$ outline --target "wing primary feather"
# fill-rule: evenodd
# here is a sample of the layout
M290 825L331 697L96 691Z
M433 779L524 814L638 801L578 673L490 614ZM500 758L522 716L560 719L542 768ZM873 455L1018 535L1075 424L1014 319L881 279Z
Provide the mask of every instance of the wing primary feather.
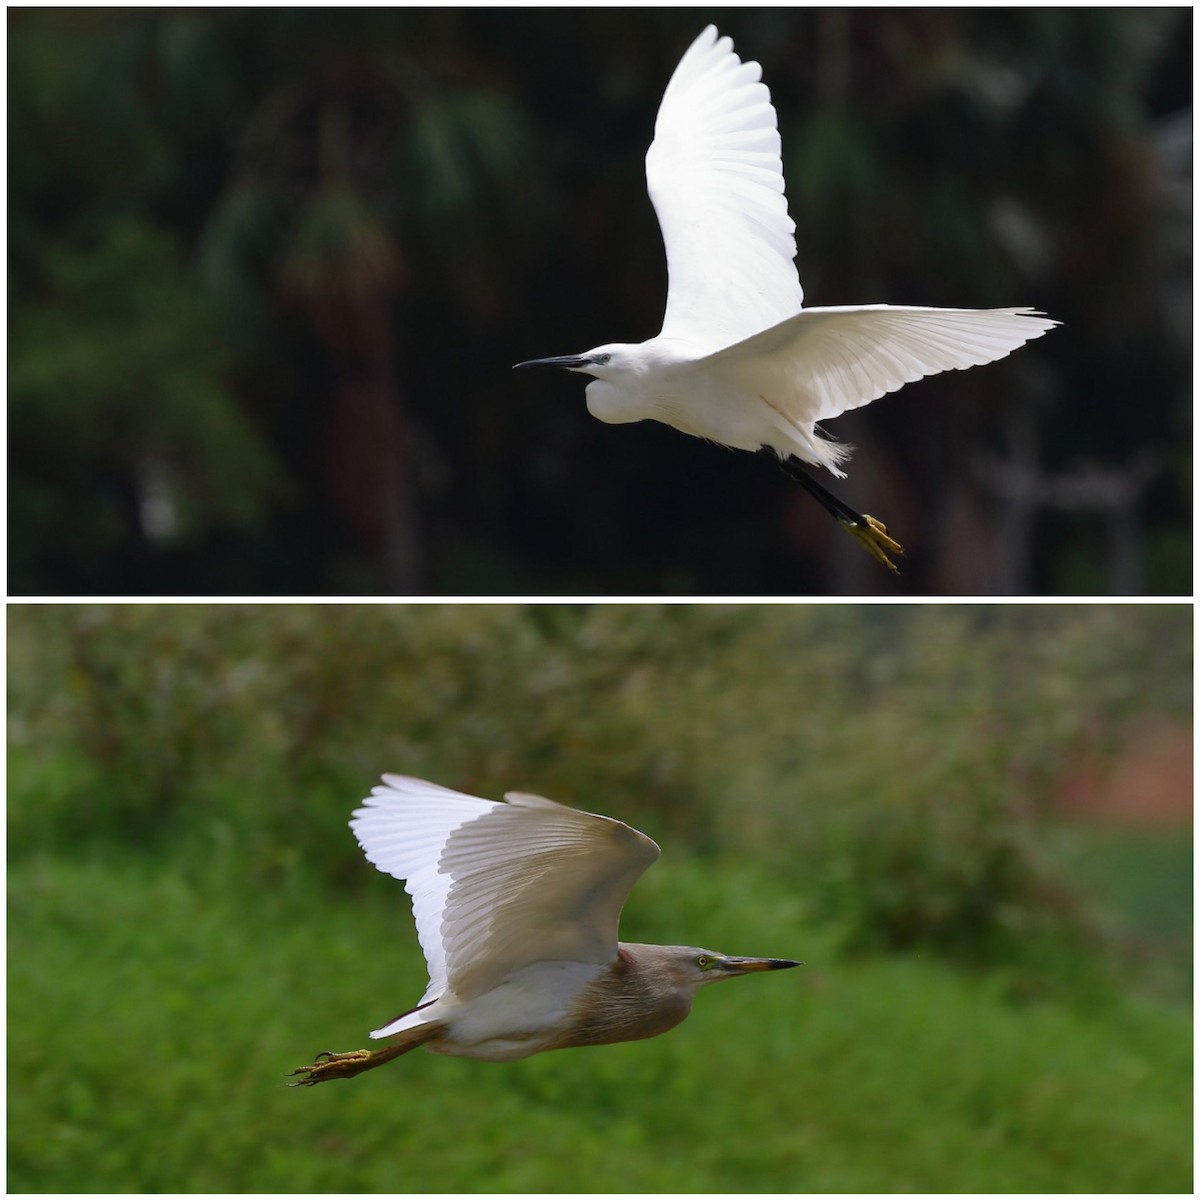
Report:
M712 25L706 27L683 55L664 92L646 162L647 184L658 217L667 255L669 287L661 335L693 343L701 353L711 353L769 327L800 310L803 296L795 266L794 224L787 213L777 120L759 64L739 60L728 37L720 37Z
M602 964L615 958L619 914L630 887L658 855L658 847L646 836L613 819L585 813L529 793L510 792L503 802L488 801L405 776L387 776L354 813L350 825L368 860L378 869L403 881L411 897L418 936L431 977L422 1004L449 992L463 1000L479 994L530 961L556 960Z

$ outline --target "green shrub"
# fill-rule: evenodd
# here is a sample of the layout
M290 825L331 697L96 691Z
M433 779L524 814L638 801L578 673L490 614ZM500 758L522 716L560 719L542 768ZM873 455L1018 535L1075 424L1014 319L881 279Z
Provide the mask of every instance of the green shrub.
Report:
M1011 607L350 605L132 606L10 608L10 847L13 854L113 838L124 844L190 843L197 868L278 879L294 871L347 882L366 878L344 821L382 771L411 773L490 797L511 788L533 790L637 824L675 850L752 857L766 863L843 929L847 944L923 947L977 961L1004 961L1048 940L1077 940L1088 928L1086 914L1062 879L1044 811L1055 783L1077 760L1103 761L1129 720L1157 710L1186 718L1190 704L1189 612L1174 607Z

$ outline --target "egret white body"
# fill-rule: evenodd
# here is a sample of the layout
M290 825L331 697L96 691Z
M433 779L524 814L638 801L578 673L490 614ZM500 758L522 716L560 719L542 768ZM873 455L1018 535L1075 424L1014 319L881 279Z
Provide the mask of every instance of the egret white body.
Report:
M591 415L611 424L653 419L692 435L742 450L770 450L781 458L823 467L840 477L849 449L823 434L820 424L927 375L994 362L1058 324L1028 308L977 310L883 305L803 308L803 293L795 264L795 226L787 211L777 118L758 63L740 61L729 40L709 25L685 53L665 90L646 162L648 187L665 243L669 284L664 323L658 336L642 344L607 344L578 355L529 360L516 366L555 366L592 375L586 400ZM884 527L844 506L812 481L801 480L818 499L869 545ZM872 552L888 563L877 544Z
M745 973L800 965L791 960L734 958L703 949L617 942L618 919L628 891L660 853L654 841L619 821L578 811L537 796L510 792L503 803L484 800L408 777L388 775L354 815L351 826L368 860L380 870L405 881L431 979L418 1006L379 1026L369 1036L395 1042L383 1050L324 1055L297 1071L305 1085L359 1074L422 1045L437 1053L497 1062L517 1060L546 1050L640 1039L664 1033L687 1017L696 990L707 983Z

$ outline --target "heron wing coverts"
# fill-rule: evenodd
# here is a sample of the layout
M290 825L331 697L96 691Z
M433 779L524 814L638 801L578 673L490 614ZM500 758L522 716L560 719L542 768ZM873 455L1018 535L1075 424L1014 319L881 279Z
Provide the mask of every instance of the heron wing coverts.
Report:
M402 777L385 776L385 785L375 788L351 823L369 861L387 873L406 880L421 943L430 968L430 985L423 999L433 999L448 990L464 1001L490 990L517 969L537 960L609 964L616 958L618 917L630 888L660 853L655 842L620 822L575 810L538 797L511 792L504 803L490 802Z
M716 28L708 26L685 53L664 92L646 165L648 189L659 220L667 256L669 289L661 336L688 340L706 354L744 339L797 313L804 297L795 265L795 225L788 215L776 115L758 63L740 61L727 37L718 38Z
M618 918L630 888L660 853L655 842L618 821L580 812L538 797L509 792L506 803L454 833L442 857L442 865L454 878L443 923L451 988L462 999L487 991L512 971L532 961L569 961L609 965L616 959Z

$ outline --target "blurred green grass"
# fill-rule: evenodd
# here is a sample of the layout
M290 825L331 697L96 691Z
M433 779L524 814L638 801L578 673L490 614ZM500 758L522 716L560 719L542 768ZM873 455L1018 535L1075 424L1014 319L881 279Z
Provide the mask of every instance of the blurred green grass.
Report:
M1078 844L1074 870L1081 882L1106 898L1117 908L1132 929L1140 934L1176 938L1191 935L1192 853L1190 842L1173 831L1102 827L1071 831Z
M362 1079L311 1090L286 1088L285 1072L319 1050L358 1048L368 1028L417 999L425 977L401 889L387 879L354 901L297 884L275 891L200 882L193 865L108 855L69 862L37 855L9 872L9 1190L20 1192L587 1191L1187 1191L1191 1176L1189 1021L1186 1011L1144 1000L1115 999L1087 1008L1058 999L1016 1003L999 977L971 977L926 957L841 959L789 890L742 866L664 858L631 918L629 935L668 940L686 925L698 940L737 952L800 955L807 966L785 976L737 981L703 995L686 1024L658 1041L553 1054L501 1067L417 1053Z
M1178 831L1101 825L1079 827L1069 830L1065 870L1085 894L1093 897L1114 928L1142 988L1170 998L1191 1001L1193 984L1193 854L1191 841Z

